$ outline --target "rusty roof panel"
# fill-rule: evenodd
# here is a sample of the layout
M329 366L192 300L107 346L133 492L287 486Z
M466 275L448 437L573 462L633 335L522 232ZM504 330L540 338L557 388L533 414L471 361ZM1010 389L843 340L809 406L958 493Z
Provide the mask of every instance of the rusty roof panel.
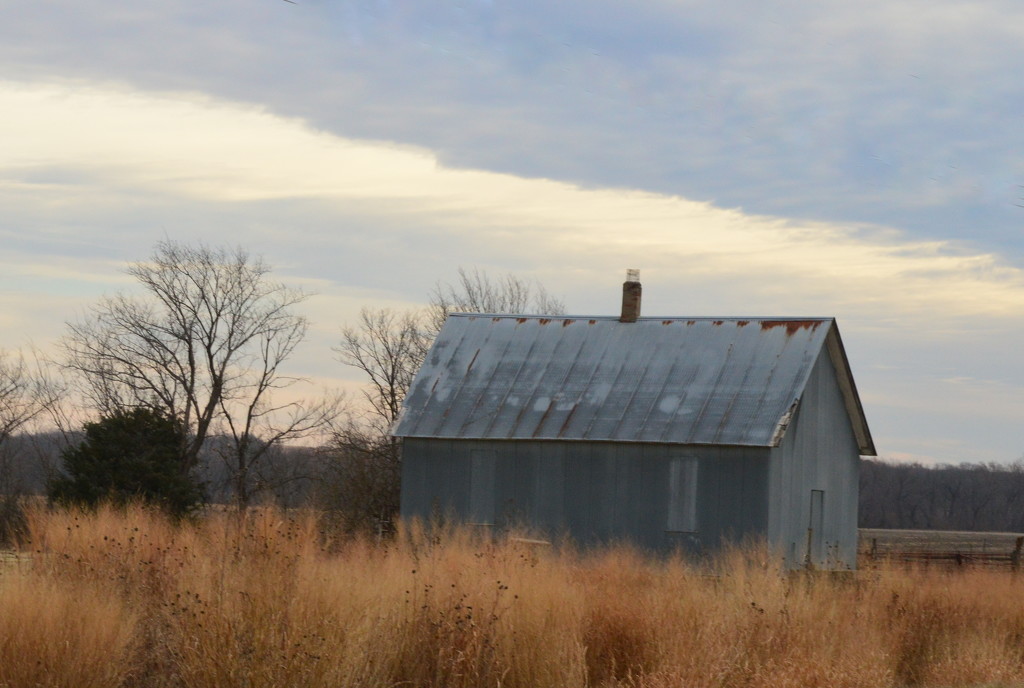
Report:
M636 323L621 323L617 318L537 317L454 314L450 316L411 387L394 432L395 436L496 439L549 439L769 446L778 441L777 430L802 389L834 323L831 318L807 319L640 318Z

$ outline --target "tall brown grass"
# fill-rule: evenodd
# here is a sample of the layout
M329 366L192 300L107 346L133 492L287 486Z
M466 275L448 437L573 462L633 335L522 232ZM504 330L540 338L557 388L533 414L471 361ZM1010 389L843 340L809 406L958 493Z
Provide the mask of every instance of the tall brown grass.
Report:
M623 546L589 554L545 549L524 540L482 541L463 531L431 532L410 526L390 542L328 539L313 514L259 510L244 516L222 514L179 526L143 509L55 512L39 509L28 513L30 535L18 557L0 562L0 686L506 686L760 686L843 687L1006 685L1024 683L1024 582L1009 572L972 570L948 573L885 567L842 578L786 574L761 547L737 549L704 566L647 558Z

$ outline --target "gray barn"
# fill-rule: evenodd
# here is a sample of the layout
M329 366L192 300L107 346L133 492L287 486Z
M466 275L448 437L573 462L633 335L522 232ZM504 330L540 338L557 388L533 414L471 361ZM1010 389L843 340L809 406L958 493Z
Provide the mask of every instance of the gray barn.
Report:
M622 317L548 317L464 314L450 316L411 387L393 434L403 439L401 515L405 518L450 514L470 524L498 528L519 525L553 536L567 535L582 546L626 540L648 550L702 553L748 536L766 539L792 566L853 567L856 562L859 456L876 454L836 324L833 318L639 318L639 283L626 282Z

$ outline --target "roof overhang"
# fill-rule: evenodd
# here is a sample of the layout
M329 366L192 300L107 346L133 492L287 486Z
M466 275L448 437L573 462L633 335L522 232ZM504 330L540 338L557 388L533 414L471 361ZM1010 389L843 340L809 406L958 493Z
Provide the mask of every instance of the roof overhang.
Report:
M836 377L844 403L861 455L866 456L878 456L876 451L857 390L846 353L839 333L837 324L833 322L826 338L825 345L836 373Z

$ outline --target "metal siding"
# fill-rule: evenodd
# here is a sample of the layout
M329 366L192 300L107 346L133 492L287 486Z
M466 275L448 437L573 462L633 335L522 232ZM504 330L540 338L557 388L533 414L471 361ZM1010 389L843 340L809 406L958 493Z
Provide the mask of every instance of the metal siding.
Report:
M802 566L807 553L807 530L811 517L812 490L824 490L823 533L825 555L813 562L815 566L829 568L856 568L857 508L859 452L857 440L849 423L844 399L830 357L823 352L812 370L799 411L780 447L772 451L771 505L771 540L786 557L788 566Z
M535 501L534 479L539 461L537 454L529 443L519 443L512 453L513 492L507 505L508 524L516 528L527 527L532 520Z
M405 440L403 449L402 484L400 503L401 515L405 518L419 518L427 522L436 517L458 516L465 519L469 509L470 481L470 447L464 443L451 442L446 440L412 440Z
M569 533L576 542L583 544L588 540L591 506L595 500L595 496L592 492L592 463L588 454L590 443L572 443L567 445L565 459L566 479L564 485L565 522Z
M429 489L428 475L425 469L424 451L419 448L425 440L408 439L403 442L404 447L416 459L410 460L403 460L401 470L400 511L401 516L406 519L418 518L423 519L428 517L423 508L423 500Z
M681 455L669 457L668 496L667 515L665 529L672 532L698 532L696 502L698 493L697 488L697 480L699 465L697 458L691 455Z
M608 318L552 318L454 315L449 318L412 385L395 432L397 436L496 439L551 439L771 446L778 423L798 396L834 322L830 319L795 320L721 319L643 319L631 324Z
M778 535L771 540L777 549L783 554L787 565L792 568L802 566L806 552L804 547L805 529L809 511L805 504L809 498L810 485L818 484L814 476L809 474L814 468L806 458L814 444L809 442L813 429L804 430L804 417L805 406L801 405L791 423L789 431L779 447L773 450L773 470L779 478L772 483L771 503L777 507L778 525L772 528Z
M473 449L470 454L469 522L474 524L481 525L494 525L496 521L496 469L497 457L494 451L490 449Z
M497 443L482 441L475 441L473 445L490 447L495 451L497 458L495 488L495 498L497 514L496 519L499 527L509 527L517 524L520 519L517 500L520 487L517 481L518 459L514 444L503 446Z
M766 449L731 447L687 447L653 444L531 441L518 442L477 440L420 440L406 439L403 463L402 516L430 519L439 507L445 515L472 522L482 502L473 498L473 455L493 454L495 522L498 527L525 526L540 535L556 537L566 534L583 547L626 540L650 551L666 551L678 548L694 553L716 549L723 540L764 534L767 508ZM667 533L670 464L674 456L692 457L697 463L697 533L680 536Z
M704 551L718 549L724 542L735 542L747 537L762 537L766 535L767 497L766 473L768 450L759 448L721 447L679 448L692 451L698 457L697 482L696 544Z
M592 517L592 530L596 538L606 542L615 536L614 528L617 521L616 514L618 505L617 494L618 482L616 472L618 444L607 443L592 446L592 461L597 470L593 474L593 489L596 497Z
M626 540L636 540L642 530L638 528L639 510L639 503L630 497L630 488L642 477L636 466L641 460L642 448L635 445L625 444L615 444L616 450L614 460L614 472L612 476L614 491L614 509L611 526L616 537Z
M541 446L537 443L531 443L531 447L536 446L537 459L535 465L536 469L533 478L533 488L536 498L533 511L532 521L539 528L551 534L559 534L564 528L564 506L563 497L566 479L564 466L566 445L562 443L546 447Z
M661 445L641 445L636 468L637 479L631 483L630 498L636 506L636 524L639 532L636 540L644 547L652 550L663 549L666 545L666 539L663 531L666 519L667 493L664 476L665 461L663 454L665 448Z

